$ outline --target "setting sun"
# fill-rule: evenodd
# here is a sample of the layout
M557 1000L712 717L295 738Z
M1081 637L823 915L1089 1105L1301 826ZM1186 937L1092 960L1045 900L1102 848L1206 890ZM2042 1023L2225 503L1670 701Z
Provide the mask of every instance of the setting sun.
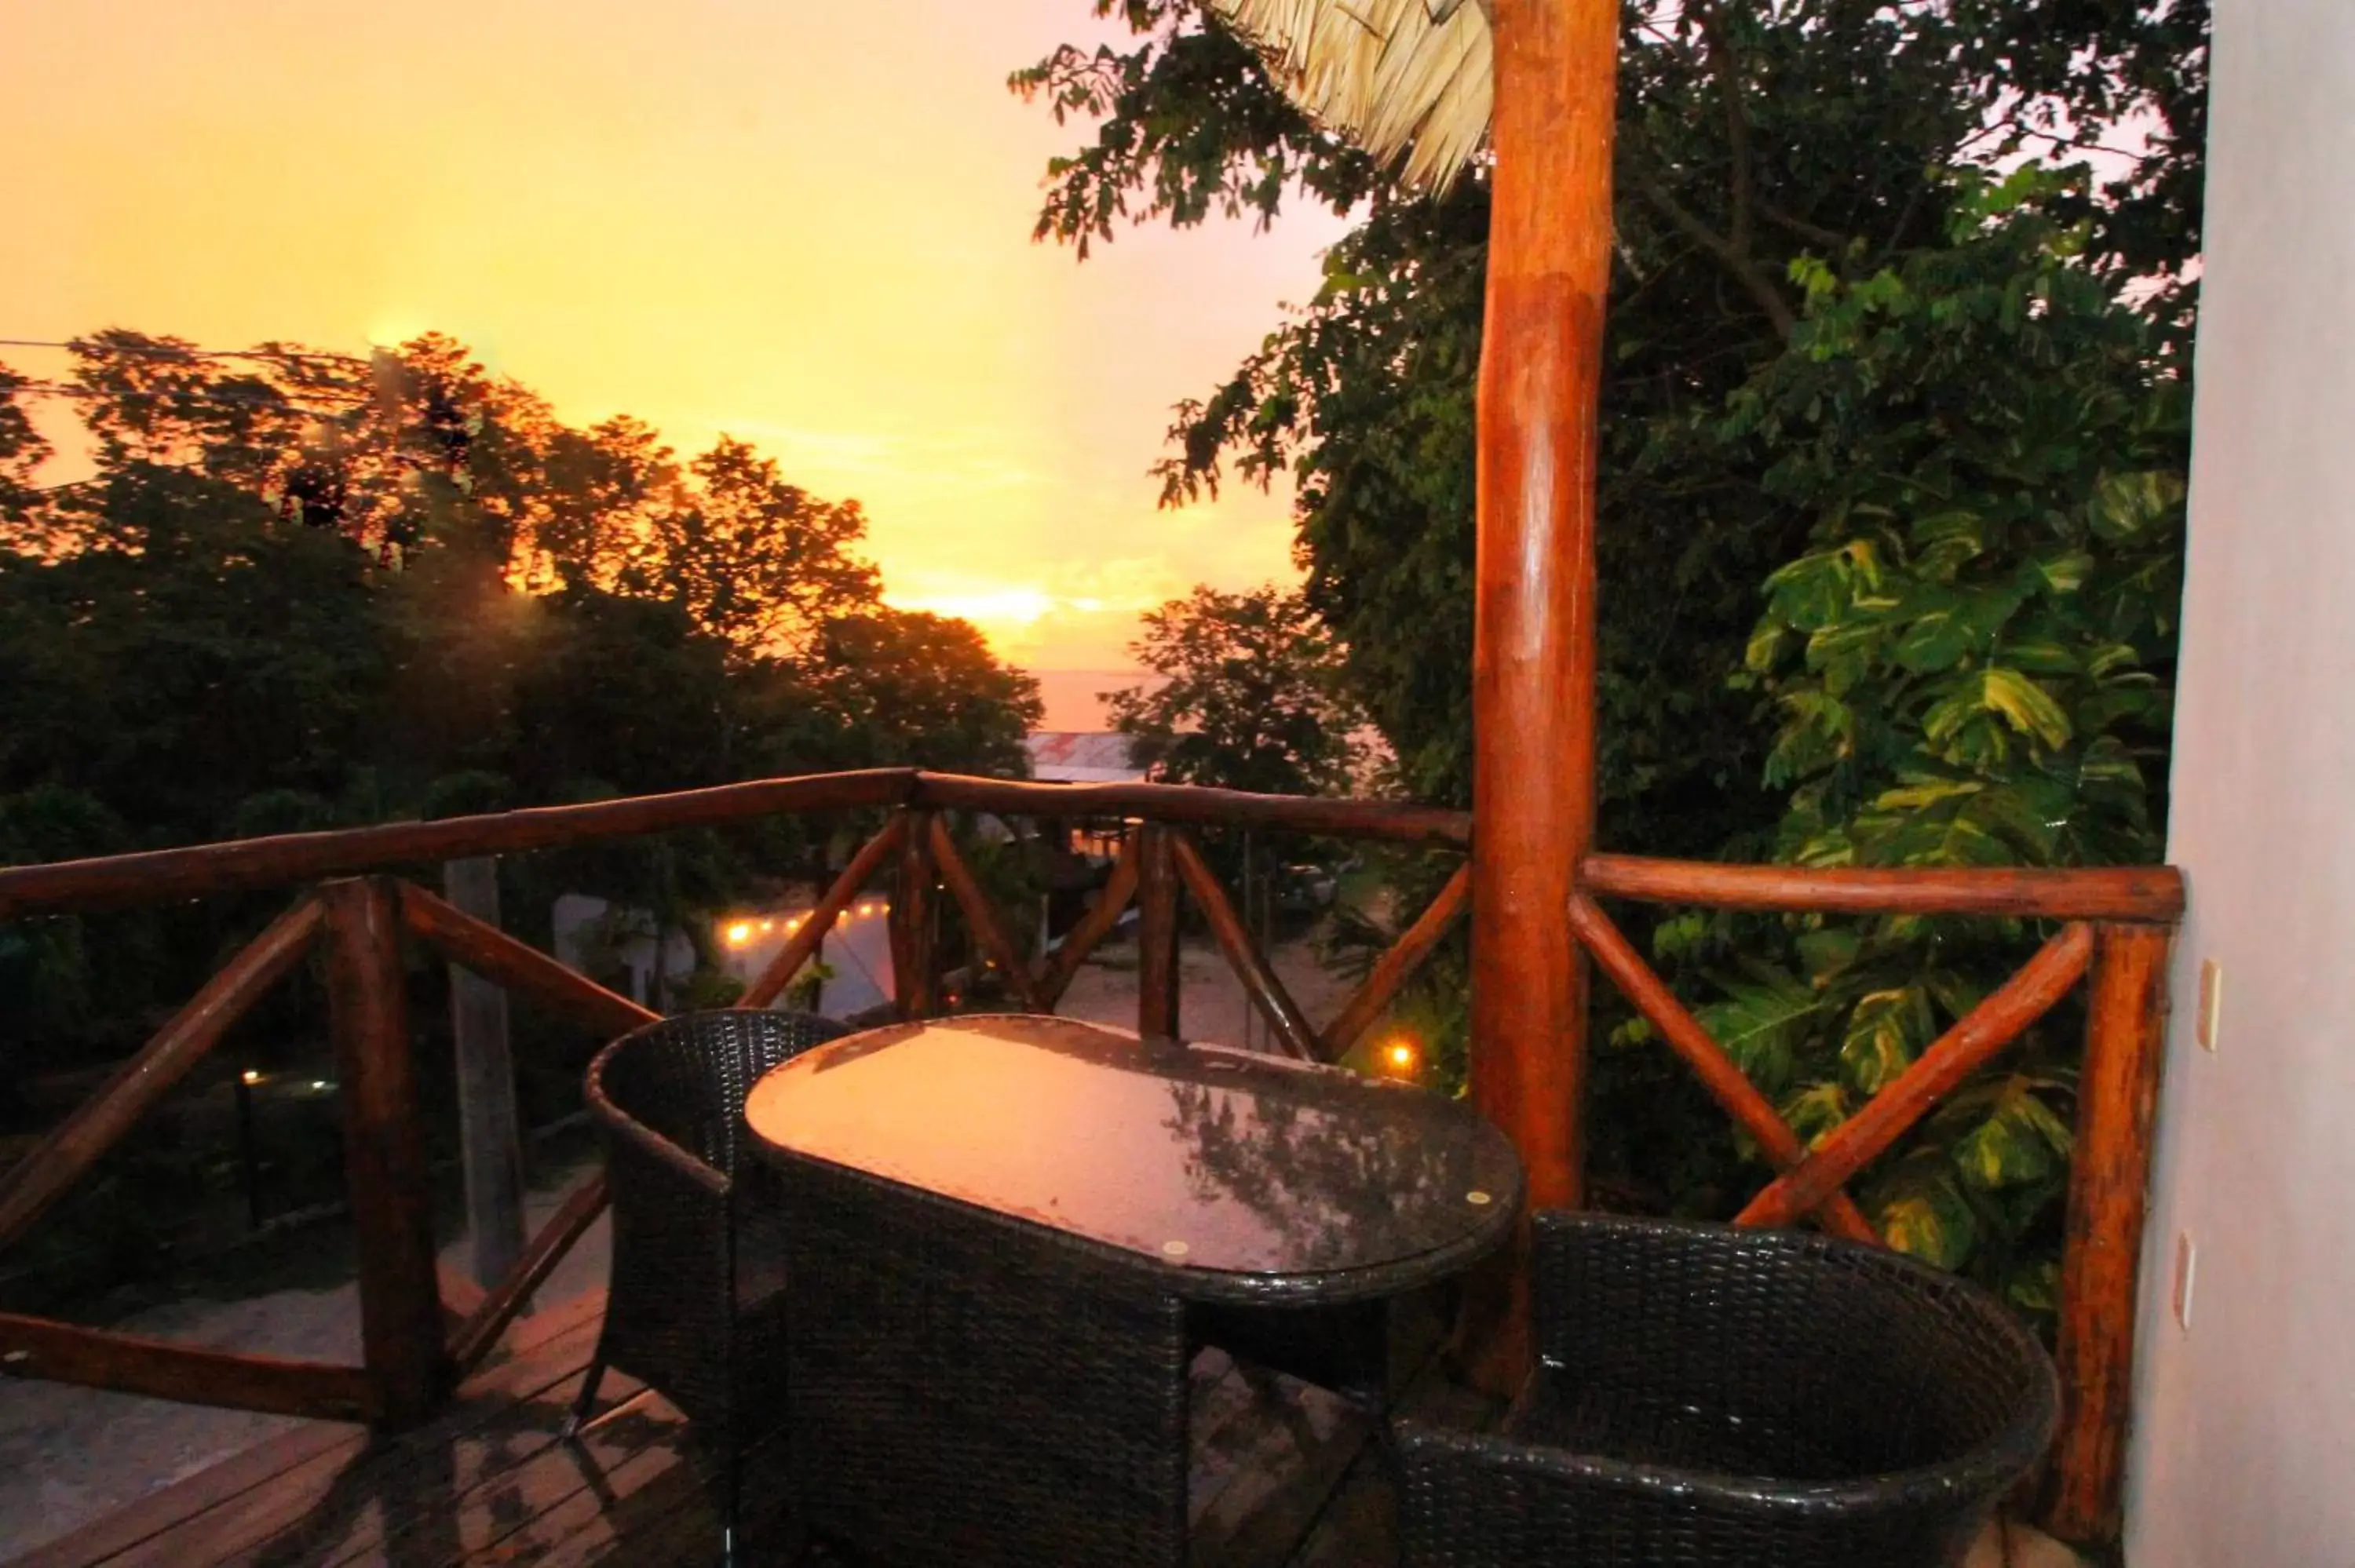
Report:
M1175 401L1208 392L1258 344L1282 302L1311 297L1337 221L1305 209L1263 236L1216 217L1196 233L1126 229L1082 266L1066 249L1030 242L1046 162L1085 134L1007 92L1006 75L1062 42L1103 37L1074 0L922 0L897 7L721 6L678 15L598 0L553 15L536 4L424 0L396 14L238 0L195 7L151 0L14 8L0 60L0 135L43 154L11 167L10 209L24 220L0 228L0 337L55 341L117 325L232 348L276 339L354 354L430 329L452 334L579 424L631 413L689 454L727 432L754 444L815 495L861 501L891 603L973 619L1002 658L1054 671L1124 668L1137 613L1204 580L1231 588L1291 575L1288 492L1233 486L1219 503L1160 513L1150 475ZM66 439L54 476L74 478L88 444Z

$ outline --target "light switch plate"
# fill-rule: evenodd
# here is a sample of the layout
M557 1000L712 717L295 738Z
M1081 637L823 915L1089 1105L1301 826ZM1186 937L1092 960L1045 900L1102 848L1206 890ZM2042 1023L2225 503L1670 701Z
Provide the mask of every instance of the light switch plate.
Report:
M2213 959L2202 960L2200 974L2199 1004L2197 1017L2197 1037L2200 1044L2212 1054L2218 1052L2221 1025L2222 971L2221 965Z
M2180 1329L2188 1332L2190 1327L2197 1259L2196 1247L2187 1233L2179 1233L2176 1243L2172 1303L2174 1315Z

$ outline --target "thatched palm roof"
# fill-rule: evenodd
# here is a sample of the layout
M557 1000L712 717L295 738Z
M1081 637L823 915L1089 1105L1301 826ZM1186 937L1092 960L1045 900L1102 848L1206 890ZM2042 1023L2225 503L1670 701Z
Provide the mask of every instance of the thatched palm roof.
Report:
M1410 184L1433 188L1444 186L1477 151L1487 132L1492 106L1491 41L1486 0L1211 0L1217 10L1264 52L1292 97L1316 120L1352 137L1380 158L1405 157L1401 175Z

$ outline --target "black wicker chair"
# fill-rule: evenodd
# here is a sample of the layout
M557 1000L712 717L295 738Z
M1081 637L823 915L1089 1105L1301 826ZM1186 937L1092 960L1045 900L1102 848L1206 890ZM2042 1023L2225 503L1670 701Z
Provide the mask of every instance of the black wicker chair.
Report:
M1543 1212L1534 1217L1534 1328L1540 1365L1497 1436L1400 1423L1404 1568L1943 1568L1959 1562L2002 1496L2044 1456L2058 1414L2058 1380L2041 1345L1995 1299L1975 1287L1887 1251L1814 1235Z
M670 1399L726 1457L725 1551L734 1560L739 1461L745 1445L763 1435L751 1421L782 1424L785 1364L783 1215L766 1167L744 1157L743 1107L751 1084L773 1066L849 1032L844 1025L811 1014L731 1010L682 1015L646 1026L605 1045L587 1069L585 1100L605 1133L613 1219L610 1290L602 1330L566 1430L573 1437L590 1417L603 1372L609 1365L640 1380Z

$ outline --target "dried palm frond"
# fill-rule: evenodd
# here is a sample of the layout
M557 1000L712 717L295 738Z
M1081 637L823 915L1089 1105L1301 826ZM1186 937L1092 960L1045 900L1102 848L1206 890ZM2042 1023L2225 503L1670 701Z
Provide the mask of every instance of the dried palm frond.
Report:
M1410 185L1443 189L1474 155L1487 132L1492 105L1491 40L1485 0L1212 0L1217 11L1263 51L1291 97L1314 118L1358 141L1379 159L1405 158L1401 175Z

